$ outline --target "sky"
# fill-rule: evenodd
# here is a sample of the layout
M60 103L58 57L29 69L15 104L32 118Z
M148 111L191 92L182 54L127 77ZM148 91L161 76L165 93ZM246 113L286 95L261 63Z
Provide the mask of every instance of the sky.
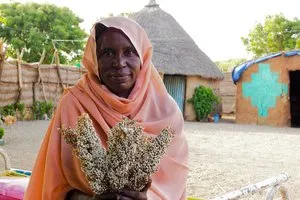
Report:
M248 57L251 55L245 51L245 47L242 42L241 38L246 36L256 23L262 23L266 15L272 15L281 13L289 19L297 18L300 19L300 0L209 0L156 0L162 9L172 15L177 21L194 40L201 50L214 61ZM150 0L58 0L30 0L32 2L45 3L45 2L68 7L77 15L85 21L80 25L88 32L94 22L101 17L106 16L110 13L118 14L122 12L135 12L141 10ZM0 0L0 3L4 3L11 2L12 0ZM29 2L29 0L13 0L16 2Z

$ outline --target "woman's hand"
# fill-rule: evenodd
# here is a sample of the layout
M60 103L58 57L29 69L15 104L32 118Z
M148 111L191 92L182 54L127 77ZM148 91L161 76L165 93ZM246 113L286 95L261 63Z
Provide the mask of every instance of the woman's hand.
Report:
M96 196L91 197L83 193L78 190L73 190L68 193L66 199L64 200L147 200L147 192L151 185L151 178L148 183L142 191L138 192L139 191L121 190L117 192L110 192L99 195L94 195Z
M69 191L66 198L64 199L67 200L113 200L122 199L124 198L118 198L122 196L121 195L117 193L106 193L101 195L89 196L87 194L83 193L80 191L75 189L76 190ZM127 200L126 198L123 200Z
M77 190L72 190L74 191L69 192L66 199L64 200L144 200L148 199L143 197L145 196L141 194L143 192L128 191L124 191L124 195L121 194L121 192L111 192L99 195L94 195L93 197L89 196L88 195Z
M108 193L107 193L99 195L95 195L91 200L132 200L131 198L125 197L120 194L121 193L114 192L110 192Z
M124 200L122 199L127 200L147 200L147 192L151 185L152 181L151 178L148 183L142 191L138 192L137 191L121 190L120 189L119 194L120 194L123 196L119 199Z
M66 197L65 200L92 200L92 197L89 196L84 193L83 193L80 191L75 189L73 190L72 190L68 192Z

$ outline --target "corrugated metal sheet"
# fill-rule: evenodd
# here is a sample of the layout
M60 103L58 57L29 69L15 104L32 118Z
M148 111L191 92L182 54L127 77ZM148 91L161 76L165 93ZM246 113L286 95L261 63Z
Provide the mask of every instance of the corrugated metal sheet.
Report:
M168 92L174 99L177 103L181 111L184 112L185 93L186 87L186 77L184 76L168 75L164 75L164 83Z

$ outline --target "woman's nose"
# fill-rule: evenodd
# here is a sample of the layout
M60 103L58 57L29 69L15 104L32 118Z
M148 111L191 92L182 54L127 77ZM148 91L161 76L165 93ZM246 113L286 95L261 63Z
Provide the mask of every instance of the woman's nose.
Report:
M113 63L113 67L117 67L121 68L125 66L126 65L126 61L124 57L122 55L118 55L114 58Z

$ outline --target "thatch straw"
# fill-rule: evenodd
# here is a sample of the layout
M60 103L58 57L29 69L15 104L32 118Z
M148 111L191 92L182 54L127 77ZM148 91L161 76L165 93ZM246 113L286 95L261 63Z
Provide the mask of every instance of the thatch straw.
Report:
M155 1L151 0L149 4L145 8L129 17L135 20L145 29L153 45L154 50L153 61L154 65L157 67L159 71L165 74L192 75L198 75L205 78L222 79L223 75L211 59L203 52L199 48L192 39L172 16L161 9Z

